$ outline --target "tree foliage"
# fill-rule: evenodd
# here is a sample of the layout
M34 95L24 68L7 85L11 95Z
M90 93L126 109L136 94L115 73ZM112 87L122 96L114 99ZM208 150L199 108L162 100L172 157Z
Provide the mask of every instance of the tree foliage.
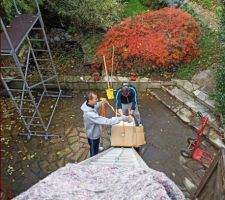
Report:
M3 19L5 23L9 23L10 21L14 16L16 14L13 2L12 0L2 0L1 2L1 6L3 9ZM28 13L30 14L34 12L36 8L36 5L34 0L16 0L17 5L20 12L24 13ZM43 0L37 0L39 4L42 4Z
M220 32L220 37L222 45L221 58L220 62L220 66L217 70L216 75L216 90L215 99L217 103L218 112L219 111L223 114L224 120L224 124L225 122L225 64L224 66L225 60L225 0L221 0L222 5L221 24L219 32Z
M106 30L119 20L122 13L122 11L123 5L121 4L116 0L63 0L65 1L59 0L47 0L50 9L57 12L59 15L63 16L68 17L71 19L71 23L77 27L77 28L84 29L102 29Z
M191 15L182 11L183 10L172 8L164 8L157 11L150 11L140 15L133 19L129 18L114 26L105 34L104 39L97 51L96 55L99 57L106 56L107 66L111 66L112 46L115 48L115 57L114 61L116 69L127 67L125 68L131 69L134 67L141 68L147 65L153 68L167 68L182 62L188 63L200 55L197 42L198 42L200 32L200 28Z

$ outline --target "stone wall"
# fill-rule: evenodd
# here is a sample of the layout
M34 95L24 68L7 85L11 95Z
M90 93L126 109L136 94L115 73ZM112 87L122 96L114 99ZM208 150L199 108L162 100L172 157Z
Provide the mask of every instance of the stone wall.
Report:
M105 90L107 87L107 77L103 76L101 80L96 82L94 81L93 80L91 76L86 76L82 77L76 76L62 76L60 77L59 78L60 84L63 89L80 90ZM112 82L110 79L110 85L111 87L111 84L113 89L117 89L119 87L124 83L129 83L135 86L138 91L143 92L147 91L147 89L160 88L164 85L175 85L175 81L154 81L150 79L145 77L143 78L139 78L138 77L136 81L130 81L129 77L114 77L116 76L112 77Z

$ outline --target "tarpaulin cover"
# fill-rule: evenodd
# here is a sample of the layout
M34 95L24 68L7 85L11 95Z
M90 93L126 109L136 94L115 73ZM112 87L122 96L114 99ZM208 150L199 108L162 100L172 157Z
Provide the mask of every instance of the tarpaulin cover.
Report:
M88 200L120 200L118 199L128 200L132 199L143 200L147 199L150 200L184 200L185 198L180 190L165 174L152 169L132 168L121 168L105 166L89 165L67 164L66 166L57 170L44 179L40 181L29 189L13 199L16 200L30 200L28 199L37 200L73 200L77 199Z

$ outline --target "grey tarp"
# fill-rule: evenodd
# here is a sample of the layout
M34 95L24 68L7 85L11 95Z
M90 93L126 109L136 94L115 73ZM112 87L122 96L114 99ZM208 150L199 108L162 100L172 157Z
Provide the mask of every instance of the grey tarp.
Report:
M18 196L13 200L30 200L28 199L37 200L73 200L77 199L88 200L113 200L113 199L117 200L121 199L125 200L136 199L145 200L143 199L154 200L170 200L168 199L177 200L184 200L185 198L180 190L165 174L152 169L132 168L121 168L105 166L86 165L68 164L66 166L57 170L44 179L40 181L29 189Z

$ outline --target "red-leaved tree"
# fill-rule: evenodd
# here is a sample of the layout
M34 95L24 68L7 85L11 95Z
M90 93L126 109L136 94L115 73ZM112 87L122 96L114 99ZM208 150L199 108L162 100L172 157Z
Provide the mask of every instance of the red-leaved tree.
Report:
M155 68L167 68L175 65L181 62L188 63L200 55L200 52L198 48L198 41L200 33L200 28L199 26L191 15L179 9L171 8L164 8L156 11L149 11L137 16L134 19L128 18L118 24L113 26L105 35L103 41L98 48L96 54L99 59L99 61L103 66L103 60L101 59L103 55L105 56L107 65L110 72L112 60L112 47L114 46L115 51L114 62L114 69L126 68L127 69L140 68L144 66L149 66L150 69Z

